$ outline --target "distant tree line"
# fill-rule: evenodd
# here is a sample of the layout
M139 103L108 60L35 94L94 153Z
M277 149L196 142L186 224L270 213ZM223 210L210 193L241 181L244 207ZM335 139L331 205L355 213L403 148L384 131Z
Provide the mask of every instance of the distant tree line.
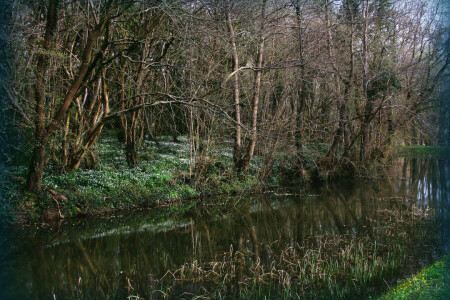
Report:
M8 120L8 132L22 138L30 150L27 191L40 193L45 163L51 161L63 171L91 165L96 161L95 144L106 127L118 129L129 167L137 166L139 150L145 138L156 140L158 135L189 135L195 160L206 156L213 145L227 140L233 143L234 169L239 172L247 172L255 153L264 157L259 175L263 180L270 173L275 157L281 153L290 158L290 167L302 174L304 167L304 151L309 145L322 144L327 149L317 162L318 167L326 169L360 167L385 154L396 144L448 144L450 139L450 105L444 92L448 74L450 40L445 7L440 1L410 0L391 1L387 0L161 0L147 1L91 0L75 1L53 0L18 0L7 3L11 12L5 49L13 49L8 65L2 66L9 73L1 81L3 114Z

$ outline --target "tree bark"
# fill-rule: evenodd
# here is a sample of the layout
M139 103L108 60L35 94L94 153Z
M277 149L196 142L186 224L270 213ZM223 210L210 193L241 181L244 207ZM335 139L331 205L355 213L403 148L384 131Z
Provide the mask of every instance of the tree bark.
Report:
M142 110L140 109L132 112L130 118L130 124L125 132L127 136L126 138L125 149L126 159L128 166L133 167L137 167L138 151L139 146L138 131L139 127L142 122ZM136 94L141 94L145 91L145 86L144 77L149 77L152 71L147 71L147 67L143 63L147 57L149 53L149 45L146 43L142 51L141 57L141 62L138 67L138 69L135 80L136 84L135 91ZM138 105L142 105L144 102L144 97L139 95L138 100ZM131 106L135 106L135 102L130 102Z
M447 120L447 139L445 143L446 146L450 146L450 108L447 112L448 117Z
M44 80L44 74L48 64L49 57L48 52L50 48L52 39L57 25L57 12L59 0L49 0L47 15L47 20L44 39L42 46L43 52L38 56L37 69L37 75L35 87L35 91L36 105L35 109L36 113L35 128L35 140L33 148L33 152L27 178L26 187L27 191L34 193L40 193L44 167L45 163L45 151L47 140L45 137L45 123L44 119L45 113L44 107L45 103Z
M362 54L364 75L363 76L363 94L365 98L365 104L363 121L362 126L362 135L360 153L360 160L366 163L370 155L370 147L371 131L370 126L371 116L373 109L373 100L368 94L368 86L369 80L368 76L369 72L368 51L368 38L369 14L368 16L369 9L369 5L368 0L364 0L363 11L363 22L364 20L363 29Z
M338 96L339 98L337 102L338 120L338 127L333 137L332 143L325 157L326 160L328 160L336 158L339 146L343 138L344 144L343 156L346 157L351 146L351 140L349 130L349 125L347 119L347 106L351 93L353 81L354 69L354 62L353 39L354 34L353 27L353 18L352 13L348 7L344 8L347 12L347 20L346 18L347 25L350 29L349 54L349 69L346 76L338 73L340 81L344 84L344 94ZM325 9L328 34L328 43L330 59L333 61L333 66L336 72L340 72L334 64L334 57L332 57L332 39L330 30L329 9L329 3L327 0Z
M49 0L49 6L47 18L46 31L43 43L43 52L38 59L38 73L35 87L36 91L36 116L35 143L30 166L28 172L26 188L28 192L41 193L42 178L45 164L45 148L50 137L57 128L64 117L70 105L85 77L91 58L91 53L95 43L109 19L109 7L113 1L110 0L107 5L107 13L94 30L90 32L84 49L80 68L77 75L65 96L63 103L48 126L44 128L44 104L45 100L44 91L44 74L48 61L48 50L50 49L51 41L57 21L57 10L58 0Z
M236 39L234 29L232 24L231 15L231 2L228 2L227 13L226 11L227 23L230 35L230 41L232 49L233 63L233 71L234 75L233 86L234 90L233 90L235 121L236 119L235 129L234 144L234 148L233 157L235 169L239 169L241 162L241 135L240 102L239 77L239 71L238 73L239 65L239 58L237 50Z
M298 52L299 56L299 72L300 88L299 95L296 107L296 118L295 139L295 143L297 159L296 165L300 170L300 174L302 174L303 168L303 153L302 149L303 145L303 112L306 100L306 96L307 92L306 90L305 65L304 49L303 38L303 25L301 5L300 0L296 0L295 7L297 21L298 31L298 44L299 48Z
M252 104L252 114L251 131L251 135L249 143L245 154L243 160L243 171L248 171L250 167L250 163L253 157L256 145L257 139L257 123L258 111L260 96L261 84L262 72L262 68L264 49L264 45L265 39L264 37L265 19L266 0L263 0L261 11L261 22L260 26L259 47L257 57L255 76L254 86L254 90Z
M60 121L61 121L70 105L84 79L86 73L88 69L91 58L92 50L94 45L96 41L99 37L109 18L108 16L105 16L97 26L94 30L90 32L83 54L82 58L82 62L80 68L76 77L74 81L70 87L65 97L63 104L61 105L51 123L46 128L45 138L48 139L57 127Z
M78 169L85 156L87 152L91 151L92 148L98 139L103 129L105 123L103 121L109 114L109 95L105 79L106 74L105 70L102 70L102 75L100 84L102 91L102 99L101 103L103 112L100 118L96 112L93 121L93 127L86 133L87 137L86 139L77 151L73 153L70 159L69 166L68 166L70 170L74 170Z

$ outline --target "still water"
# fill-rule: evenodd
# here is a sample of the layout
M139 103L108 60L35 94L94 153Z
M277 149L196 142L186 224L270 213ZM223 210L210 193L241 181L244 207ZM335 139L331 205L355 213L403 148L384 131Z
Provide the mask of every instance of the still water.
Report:
M163 208L151 211L127 212L105 218L91 217L45 226L9 230L1 237L0 276L0 299L125 299L129 296L138 295L144 298L163 298L165 294L161 278L170 279L172 273L186 263L212 261L219 254L239 250L261 258L261 262L270 261L271 253L266 245L280 244L287 245L306 245L317 236L348 236L353 237L371 234L371 227L385 211L400 211L412 206L423 210L432 209L434 217L424 234L422 227L411 225L404 233L413 247L401 248L406 259L401 261L402 265L392 269L381 282L366 284L374 287L363 293L358 289L353 289L356 295L366 297L381 293L397 280L406 277L450 251L449 209L450 203L450 161L430 159L402 159L392 167L390 178L377 181L346 181L295 190L286 190L254 195L220 199L215 201L232 203L224 208L218 209L205 200L182 212L171 212L172 208ZM178 284L172 298L193 296L182 291L195 290L203 284L200 279L193 286ZM394 239L388 236L377 237L379 243ZM343 297L353 297L351 288ZM317 288L313 284L308 290Z

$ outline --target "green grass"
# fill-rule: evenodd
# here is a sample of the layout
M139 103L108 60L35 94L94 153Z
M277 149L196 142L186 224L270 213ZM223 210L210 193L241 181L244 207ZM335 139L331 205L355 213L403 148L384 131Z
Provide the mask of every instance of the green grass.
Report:
M262 185L256 178L256 172L238 178L232 174L232 147L223 147L216 154L201 158L200 163L190 160L190 143L188 137L180 137L179 142L173 142L170 137L159 137L159 147L152 141L145 141L139 152L138 167L130 168L126 163L123 144L119 143L113 132L106 132L95 146L94 150L97 154L97 161L95 167L91 169L81 168L77 170L59 173L54 170L62 169L50 162L44 171L43 185L65 196L69 201L61 201L57 204L47 192L42 199L35 200L17 193L21 186L16 182L8 192L10 201L2 200L1 215L18 215L22 220L36 220L44 218L58 218L58 208L64 217L77 215L81 212L87 214L95 214L124 209L142 208L174 204L180 205L186 200L209 195L239 192L250 190ZM27 167L23 166L11 167L9 177L17 177L26 178ZM16 203L16 207L12 207L9 203Z
M159 147L152 141L145 140L139 152L138 167L130 168L126 163L123 144L117 141L117 133L111 130L104 133L94 148L97 160L95 166L90 169L82 168L78 170L58 173L62 168L51 161L47 166L44 174L43 185L65 196L69 201L58 203L49 195L38 200L18 192L23 184L18 182L10 182L9 178L14 177L26 178L27 169L26 165L17 165L8 168L8 174L3 176L0 192L4 192L0 206L0 216L2 220L16 220L18 215L25 219L58 218L58 208L65 217L74 216L82 212L86 214L96 214L121 209L131 209L176 203L180 204L183 200L218 194L242 192L261 188L263 184L258 180L258 173L263 162L261 157L255 156L251 165L250 172L244 176L238 176L233 172L232 143L225 141L220 145L213 145L208 155L200 158L195 162L190 159L190 143L188 137L180 137L179 142L173 142L171 137L158 137ZM290 184L293 178L298 178L297 170L292 168L292 148L274 156L271 174L265 180L265 184L275 185ZM329 145L324 144L304 145L304 168L314 172L316 163L324 154ZM430 147L403 147L399 149L399 154L415 156L436 156L441 157L450 153L450 148ZM306 173L304 180L312 179L310 175Z
M450 147L432 146L402 146L398 148L398 155L410 157L410 156L415 157L439 157L437 158L446 157L450 157Z
M415 276L399 284L393 288L386 294L378 299L450 299L450 254L448 254L432 265L423 269Z

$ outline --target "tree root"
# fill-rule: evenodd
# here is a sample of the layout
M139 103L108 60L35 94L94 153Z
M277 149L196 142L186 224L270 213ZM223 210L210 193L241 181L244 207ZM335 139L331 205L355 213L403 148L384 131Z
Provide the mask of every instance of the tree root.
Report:
M42 186L43 191L48 192L51 196L52 198L55 202L57 206L58 211L58 215L62 220L64 217L61 212L59 203L58 201L69 203L69 200L63 195L56 191L45 186ZM18 182L25 183L26 181L24 178L20 177L11 177L11 180ZM75 205L74 206L78 213L83 215L86 213L85 212Z

